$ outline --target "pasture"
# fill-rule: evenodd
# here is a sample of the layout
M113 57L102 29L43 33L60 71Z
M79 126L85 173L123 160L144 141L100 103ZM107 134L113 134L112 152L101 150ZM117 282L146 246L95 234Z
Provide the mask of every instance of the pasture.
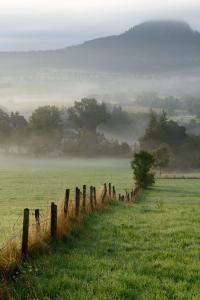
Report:
M38 257L32 262L27 263L23 269L21 275L16 279L16 283L11 283L9 287L14 299L75 299L118 299L161 300L172 299L189 300L199 299L200 291L200 262L199 258L200 244L199 232L200 216L200 179L160 179L154 188L143 193L138 203L119 203L112 205L103 213L96 213L89 217L84 227L67 239L56 243L51 246L48 255Z
M132 173L130 166L130 160L124 159L77 159L73 158L69 159L24 159L9 157L4 158L0 157L0 217L0 245L11 235L20 235L22 226L22 214L24 208L36 209L37 208L41 209L44 215L52 201L58 202L63 200L65 189L70 188L72 192L76 186L82 187L83 183L88 186L93 185L100 189L104 182L111 182L115 184L118 192L122 191L126 188L130 188L133 184Z

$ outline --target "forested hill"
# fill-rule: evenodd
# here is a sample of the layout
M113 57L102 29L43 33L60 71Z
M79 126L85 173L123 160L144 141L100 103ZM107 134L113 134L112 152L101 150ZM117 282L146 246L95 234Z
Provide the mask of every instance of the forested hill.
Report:
M104 72L117 72L121 73L125 72L138 73L155 73L186 70L192 70L200 66L200 33L191 29L189 25L183 22L171 21L151 21L143 23L132 28L120 35L101 38L89 41L77 46L68 47L63 49L48 51L20 52L16 53L0 53L0 63L5 73L13 73L24 70L31 71L35 69L42 68L75 69L87 71Z

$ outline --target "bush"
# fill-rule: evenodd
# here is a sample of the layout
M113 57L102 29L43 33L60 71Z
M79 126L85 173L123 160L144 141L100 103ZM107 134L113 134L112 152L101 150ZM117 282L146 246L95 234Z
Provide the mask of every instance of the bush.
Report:
M152 168L154 163L154 159L152 155L148 152L144 151L140 151L139 153L136 153L135 152L133 161L131 162L131 166L133 170L135 181L136 179L136 184L137 186L142 188L146 188L153 185L155 183L155 179L154 175L151 171L151 167Z

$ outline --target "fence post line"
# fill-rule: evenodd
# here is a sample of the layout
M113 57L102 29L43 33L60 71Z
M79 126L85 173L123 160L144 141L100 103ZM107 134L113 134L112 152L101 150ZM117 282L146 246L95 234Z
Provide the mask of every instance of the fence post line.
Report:
M56 206L54 202L52 202L51 205L51 236L52 238L56 238L57 236L57 204Z
M83 200L82 207L83 205L83 210L85 210L86 206L86 185L83 185Z
M80 190L77 186L76 188L75 195L75 216L78 217L79 215L80 201Z
M39 232L40 230L40 213L39 209L35 209L35 215L36 227L36 231Z
M111 200L112 195L111 194L112 187L110 182L109 185L109 197Z
M70 194L70 190L68 189L66 189L65 193L64 208L64 214L67 215L68 213L69 199Z
M94 205L97 206L96 192L96 187L93 187L93 191L94 201Z
M93 186L90 186L90 204L92 211L94 207L93 202Z
M24 210L23 221L23 225L22 242L22 258L25 259L26 259L28 252L28 244L29 228L29 209L27 208L25 209Z

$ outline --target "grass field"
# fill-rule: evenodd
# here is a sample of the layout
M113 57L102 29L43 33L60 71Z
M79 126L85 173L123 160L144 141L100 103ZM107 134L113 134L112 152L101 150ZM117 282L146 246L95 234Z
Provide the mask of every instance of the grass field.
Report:
M144 193L138 203L134 204L119 203L112 206L102 213L97 213L91 216L82 230L69 238L52 246L49 254L38 258L24 268L22 274L15 283L9 284L13 292L13 299L42 299L57 299L61 300L68 299L81 300L92 299L157 300L172 299L189 300L195 300L200 299L200 199L200 179L194 179L186 180L182 179L163 179L158 181L153 189Z
M11 235L20 234L22 226L22 215L23 209L27 207L31 209L40 208L45 212L52 201L58 202L63 199L65 189L69 188L73 191L77 184L80 188L83 184L94 185L100 189L104 182L111 182L116 185L118 192L126 188L130 188L133 183L133 178L130 166L130 161L126 159L92 159L88 160L80 159L47 159L43 160L29 159L17 159L11 158L0 158L0 234L0 245Z

